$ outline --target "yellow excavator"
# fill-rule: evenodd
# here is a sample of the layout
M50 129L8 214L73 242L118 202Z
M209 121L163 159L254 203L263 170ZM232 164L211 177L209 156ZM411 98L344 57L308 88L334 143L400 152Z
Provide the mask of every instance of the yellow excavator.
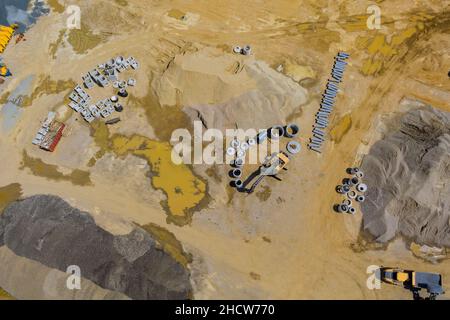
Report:
M437 296L444 293L442 285L442 277L440 274L423 272L418 272L410 270L404 270L399 268L385 267L380 267L380 279L382 282L394 285L402 286L413 293L414 300L435 300ZM422 298L419 293L423 289L427 291L429 297Z
M256 171L245 181L243 189L248 193L252 193L265 176L270 176L276 179L281 181L282 180L276 176L282 170L287 170L286 166L289 162L289 157L285 152L281 151L282 152L276 152L267 157L267 158L257 171ZM249 189L244 187L249 184L257 175L258 177L257 179Z

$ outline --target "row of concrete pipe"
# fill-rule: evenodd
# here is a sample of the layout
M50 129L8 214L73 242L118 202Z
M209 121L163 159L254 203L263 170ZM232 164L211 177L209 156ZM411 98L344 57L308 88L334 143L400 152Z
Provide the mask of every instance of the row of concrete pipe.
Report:
M243 182L241 179L243 172L243 168L246 152L250 147L263 142L267 139L276 140L280 139L280 137L295 138L299 133L300 129L298 125L294 124L289 124L285 126L277 125L259 133L255 138L249 138L246 142L241 142L236 139L231 142L227 150L227 154L231 156L235 156L235 158L231 163L232 169L229 173L229 176L233 179L231 182L231 186L236 187L239 191L243 186ZM291 139L287 144L286 148L290 154L295 154L299 152L301 148L300 143Z
M315 116L315 124L313 125L312 136L308 145L309 149L321 153L321 148L322 144L325 140L325 130L328 126L329 122L329 118L334 106L334 100L339 90L338 84L342 81L343 74L347 62L344 61L350 56L347 53L339 52L335 59L331 74L332 78L328 79L325 91L323 95L319 110Z

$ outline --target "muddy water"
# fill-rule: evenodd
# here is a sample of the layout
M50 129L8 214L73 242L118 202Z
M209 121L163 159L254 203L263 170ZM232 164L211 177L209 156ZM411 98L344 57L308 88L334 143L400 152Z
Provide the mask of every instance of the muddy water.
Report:
M171 145L167 142L156 141L140 135L134 135L130 137L117 134L110 136L109 131L105 124L101 122L95 122L92 127L92 133L96 144L100 147L100 151L96 155L97 160L107 152L111 152L120 157L124 157L129 154L137 156L146 160L151 169L150 173L152 184L155 188L163 191L167 195L167 200L161 203L168 215L168 221L180 225L188 224L191 220L193 212L203 204L206 200L207 185L205 181L195 175L187 165L176 165L172 162L171 155L172 149Z
M16 183L1 187L0 188L0 214L1 214L8 204L20 198L22 194L22 189L20 184Z
M75 185L82 186L87 186L92 185L89 172L77 169L73 170L70 174L63 174L58 170L58 166L45 163L40 158L34 158L30 156L24 150L23 154L22 161L20 169L27 169L31 170L32 174L36 176L44 177L50 180L61 181L68 181Z

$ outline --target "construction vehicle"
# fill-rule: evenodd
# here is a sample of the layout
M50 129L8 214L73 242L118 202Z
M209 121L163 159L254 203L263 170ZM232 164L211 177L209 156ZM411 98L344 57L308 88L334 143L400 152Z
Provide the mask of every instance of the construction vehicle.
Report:
M13 24L10 26L6 26L0 25L0 53L3 53L10 41L15 31L18 27L18 25L17 24Z
M268 156L262 165L251 175L249 177L244 183L244 187L250 183L255 177L259 177L257 179L250 188L243 190L249 193L253 193L255 189L265 176L270 176L280 181L282 180L276 176L282 170L287 170L286 166L289 162L289 157L285 152L281 151L282 152L275 152Z
M0 62L0 76L3 77L7 77L12 76L11 72L10 71L7 67L7 66Z
M423 272L418 272L410 270L405 270L398 268L384 267L380 267L380 280L385 283L401 286L413 293L414 300L435 300L437 296L444 293L442 285L442 277L440 274ZM421 297L419 293L422 289L426 290L429 296L425 298Z

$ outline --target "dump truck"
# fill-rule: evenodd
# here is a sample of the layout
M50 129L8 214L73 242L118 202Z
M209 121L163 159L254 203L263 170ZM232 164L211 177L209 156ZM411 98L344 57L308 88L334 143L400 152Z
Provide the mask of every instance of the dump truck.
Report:
M440 274L423 272L418 272L410 270L404 270L399 268L385 267L380 267L380 279L382 282L394 285L402 286L406 289L412 291L414 300L421 300L425 299L430 300L435 300L437 296L444 293L442 285L442 277ZM422 298L419 293L423 289L427 291L429 297Z

